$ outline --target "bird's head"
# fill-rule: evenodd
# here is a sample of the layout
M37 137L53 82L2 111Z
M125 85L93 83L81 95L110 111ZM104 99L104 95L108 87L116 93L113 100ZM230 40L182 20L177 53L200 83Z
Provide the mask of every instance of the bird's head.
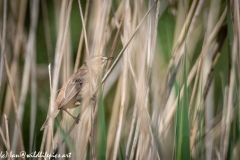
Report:
M108 61L108 60L112 60L114 58L112 57L107 57L103 56L101 57L102 63L101 67L103 67L101 68L105 67Z
M96 72L97 72L103 68L104 67L105 67L108 61L108 60L112 60L113 58L114 57L99 56L95 56L91 58L87 61L86 62L88 66L89 67Z

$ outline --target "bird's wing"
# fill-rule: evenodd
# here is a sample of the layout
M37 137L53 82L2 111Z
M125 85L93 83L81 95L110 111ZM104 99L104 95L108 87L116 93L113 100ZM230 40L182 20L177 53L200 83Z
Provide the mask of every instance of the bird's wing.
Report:
M81 91L79 90L81 90L84 83L86 72L85 70L81 70L84 72L77 72L71 76L67 82L64 95L61 101L61 103L59 107L58 107L59 109L63 107L65 105Z

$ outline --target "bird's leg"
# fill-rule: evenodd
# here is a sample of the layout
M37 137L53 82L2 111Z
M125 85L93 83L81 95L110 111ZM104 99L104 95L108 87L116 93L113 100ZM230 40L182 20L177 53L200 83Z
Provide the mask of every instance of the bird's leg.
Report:
M67 113L75 120L76 124L78 124L80 119L78 115L78 117L73 116L70 112L67 111L67 109L62 109Z
M93 108L93 112L95 110L96 100L96 93L94 94L93 95L91 98L92 103L93 105L92 104Z

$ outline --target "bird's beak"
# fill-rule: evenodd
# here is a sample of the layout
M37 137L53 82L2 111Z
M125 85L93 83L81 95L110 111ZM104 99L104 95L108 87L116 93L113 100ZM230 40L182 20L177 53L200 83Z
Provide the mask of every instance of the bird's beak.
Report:
M103 57L104 60L111 60L115 58L112 57Z

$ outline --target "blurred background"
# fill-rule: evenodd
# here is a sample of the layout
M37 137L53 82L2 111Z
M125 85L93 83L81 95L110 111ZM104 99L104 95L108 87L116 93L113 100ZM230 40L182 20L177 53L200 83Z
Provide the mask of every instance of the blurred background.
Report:
M22 151L29 153L44 151L51 153L56 152L60 154L71 153L71 159L202 159L240 159L240 120L239 99L240 65L239 61L240 41L240 20L239 1L235 0L155 0L64 0L0 0L0 147L0 151L18 153ZM81 121L76 126L69 115L62 113L43 131L39 130L52 109L58 91L71 75L90 57L95 55L114 56L113 60L105 67L103 75L111 68L109 75L98 92L94 114L91 106L81 112ZM68 110L74 115L79 115L81 107Z

